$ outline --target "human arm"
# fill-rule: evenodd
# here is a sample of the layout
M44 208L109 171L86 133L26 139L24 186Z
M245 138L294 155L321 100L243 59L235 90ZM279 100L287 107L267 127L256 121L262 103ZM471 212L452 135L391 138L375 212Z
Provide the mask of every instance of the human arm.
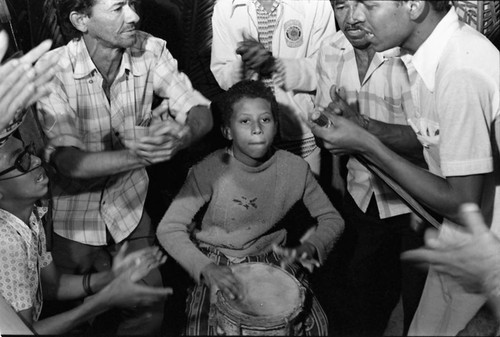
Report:
M323 146L334 154L359 153L363 155L384 171L402 186L411 195L426 206L440 214L452 220L456 219L456 213L460 204L468 202L480 203L481 198L482 186L484 178L483 174L449 177L444 178L434 174L408 161L388 148L375 136L341 116L337 116L325 111L334 124L331 128L323 128L313 125L311 127L314 134L321 139ZM345 151L349 147L349 152Z
M300 6L304 6L303 10L310 16L311 23L309 35L304 37L304 41L308 44L304 55L293 57L279 57L277 64L277 76L285 90L294 90L308 92L316 91L318 84L317 64L322 44L330 43L336 31L335 18L331 4L326 1L315 1L313 2L305 2Z
M422 134L430 134L427 152L430 155L439 151L439 164L442 176L430 172L413 165L386 147L378 138L346 119L327 112L334 125L330 128L312 127L314 132L332 153L359 153L365 156L394 179L408 192L420 202L440 214L453 220L460 204L470 202L480 204L485 175L493 170L492 159L492 149L490 143L490 127L493 109L491 100L493 87L486 82L474 78L478 75L464 70L465 74L443 74L439 83L436 83L435 96L441 98L427 109L434 109L439 116L439 124L421 118L421 123L428 123Z
M138 263L145 264L151 269L155 268L164 263L166 258L161 252L158 247L150 247L126 254L128 245L125 241L117 254L113 259L111 270L91 274L89 280L89 289L94 293L98 292L115 279ZM83 283L84 275L78 275L62 274L58 272L53 262L41 269L42 288L45 299L64 300L70 300L85 297L89 295L84 288Z
M348 104L346 101L345 88L332 85L329 90L329 94L331 101L328 106L327 109L348 119L377 137L385 146L407 159L415 163L420 164L424 161L423 157L422 146L411 126L391 123L387 123L374 119L362 114L359 110L357 106Z
M236 53L237 43L243 40L243 32L250 33L241 28L241 32L233 28L235 26L229 19L229 12L231 4L229 2L217 1L214 6L212 17L212 43L210 69L219 85L223 90L227 90L233 85L244 78L243 69L243 63L240 56ZM240 22L243 27L249 19L246 17L245 22ZM256 31L252 36L256 39L257 37Z
M58 334L65 333L83 322L92 318L114 307L148 306L158 301L162 300L172 293L172 289L168 288L156 288L134 283L139 279L148 274L151 269L149 265L142 263L135 264L116 278L96 294L88 298L79 306L73 309L57 315L35 322L32 321L31 312L32 308L18 312L32 326L36 333L41 334Z
M316 219L317 225L307 231L305 235L300 239L301 245L296 247L288 248L275 247L275 251L280 255L284 256L286 263L290 263L294 261L308 265L310 261L306 260L318 260L320 265L324 263L328 255L335 243L340 237L345 227L344 221L340 214L333 206L327 196L321 188L310 170L307 170L305 186L303 194L303 201L312 218Z
M445 241L441 240L435 231L430 229L426 232L425 239L426 246L415 250L407 251L402 254L402 259L418 263L429 263L438 271L448 275L458 282L467 290L473 292L480 292L486 294L498 320L500 320L500 240L486 225L479 209L476 204L466 204L461 206L459 215L464 226L462 233L461 240L456 242Z
M165 214L158 227L157 232L157 236L161 244L166 250L193 278L198 283L204 282L211 289L217 288L222 290L229 298L240 296L239 284L229 268L225 266L219 266L199 250L190 237L192 230L192 222L195 215L201 207L211 199L211 187L209 183L214 177L206 175L218 175L214 171L209 169L201 174L195 174L198 170L198 166L194 166L191 170L183 186Z
M51 41L44 41L19 59L13 59L8 61L0 66L0 77L2 80L0 84L0 111L2 112L0 116L0 130L5 129L12 120L19 117L20 110L24 109L49 93L46 84L51 80L55 73L56 58L45 59L44 62L40 62L36 63L41 56L51 48ZM0 31L0 60L3 59L8 48L8 34L4 31Z

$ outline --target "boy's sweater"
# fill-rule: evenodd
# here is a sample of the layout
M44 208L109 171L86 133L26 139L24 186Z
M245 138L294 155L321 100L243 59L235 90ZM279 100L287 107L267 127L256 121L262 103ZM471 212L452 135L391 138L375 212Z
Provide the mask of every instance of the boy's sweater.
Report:
M249 167L237 160L225 150L217 150L191 169L184 185L167 211L159 225L157 233L159 240L168 253L182 265L197 282L200 278L200 273L204 267L212 261L199 250L195 243L201 247L213 247L230 257L242 257L267 253L272 250L272 243L283 244L286 238L286 228L275 226L297 202L301 200L318 223L316 231L306 240L315 246L322 263L345 227L344 222L314 178L307 163L301 158L286 151L278 150L268 161L257 167ZM208 202L208 207L201 222L191 234L189 231L193 218L200 208Z

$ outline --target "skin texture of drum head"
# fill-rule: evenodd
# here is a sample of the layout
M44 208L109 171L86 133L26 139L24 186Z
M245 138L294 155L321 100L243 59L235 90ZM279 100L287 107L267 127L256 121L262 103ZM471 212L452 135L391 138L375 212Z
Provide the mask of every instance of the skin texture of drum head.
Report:
M294 311L301 305L299 284L291 275L274 266L261 263L246 263L231 266L233 273L243 285L243 289L244 297L240 300L234 300L228 301L231 306L239 311L248 315L257 316L272 316L281 315L286 316Z

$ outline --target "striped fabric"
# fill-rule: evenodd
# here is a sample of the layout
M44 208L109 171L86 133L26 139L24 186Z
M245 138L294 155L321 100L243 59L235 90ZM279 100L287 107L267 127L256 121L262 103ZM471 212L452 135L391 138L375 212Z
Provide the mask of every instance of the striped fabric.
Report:
M276 30L277 24L277 10L280 3L279 1L275 0L272 7L270 13L262 6L258 0L254 0L254 2L256 9L258 25L258 31L259 41L268 51L272 52L272 43L274 31ZM272 75L266 77L262 77L259 79L274 91L274 87L273 82Z
M52 83L52 92L48 97L41 99L37 107L42 127L52 146L72 146L90 152L114 151L124 148L120 139L124 133L151 117L153 92L168 101L170 114L183 124L191 107L198 105L208 105L209 101L193 89L188 77L178 72L177 63L166 48L166 42L139 31L135 45L125 51L118 74L110 89L109 102L103 90L103 78L92 61L82 39L70 41L67 45L50 52L46 57L57 53L61 69ZM107 245L106 228L116 243L122 241L136 228L141 218L148 185L147 171L143 168L102 178L79 180L66 178L61 175L52 175L54 206L54 231L65 238L89 245Z
M214 319L213 321L214 310L211 306L210 299L210 292L207 286L203 284L197 284L188 291L188 297L186 301L187 321L187 325L184 334L188 336L192 336L217 335ZM328 319L317 299L314 295L307 279L307 273L295 264L286 270L295 277L305 289L306 298L304 304L302 314L298 316L297 322L303 322L303 335L308 336L328 336ZM211 247L201 248L202 252L212 259L215 264L223 266L228 266L233 264L228 257ZM247 257L240 263L251 262L262 262L278 266L280 263L280 258L273 252L261 255Z
M278 148L284 150L291 152L303 158L305 158L315 151L317 147L314 136L310 137L304 139L292 141L279 141L281 140L276 141L274 145Z
M380 53L376 53L362 82L360 83L354 51L352 46L342 32L340 31L323 43L318 60L318 89L316 99L316 106L326 107L331 100L329 95L330 87L334 85L345 88L348 103L358 108L360 112L374 119L393 124L407 124L407 119L413 116L415 110L412 99L408 76L404 65L398 56L400 51L395 49ZM402 202L396 194L381 181L370 173L367 169L354 159L350 159L347 165L348 169L347 186L349 191L359 208L365 212L373 195L375 196L381 219L410 212L409 208Z

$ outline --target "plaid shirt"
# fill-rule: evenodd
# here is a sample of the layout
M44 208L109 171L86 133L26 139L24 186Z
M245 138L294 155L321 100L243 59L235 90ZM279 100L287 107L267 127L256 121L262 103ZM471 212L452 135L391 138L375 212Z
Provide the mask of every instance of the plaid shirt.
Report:
M70 41L67 45L50 52L58 55L61 70L52 82L52 93L38 102L38 113L43 128L52 146L71 146L90 152L119 150L124 148L120 141L120 135L151 117L151 110L154 93L168 101L170 113L177 121L184 123L191 108L197 105L208 105L209 101L193 88L187 76L177 70L177 63L166 48L166 42L138 31L136 43L124 52L118 73L110 89L109 102L102 88L103 78L90 58L83 39ZM89 245L103 245L107 244L106 227L116 243L122 241L136 228L142 215L148 183L147 171L143 168L100 178L80 180L56 175L52 177L54 205L54 231L63 237Z
M407 124L407 118L413 116L414 110L408 77L405 66L399 57L399 50L395 49L380 53L376 53L362 83L359 82L358 70L353 47L342 32L338 32L323 43L318 60L318 88L316 100L316 105L325 107L330 103L329 90L332 85L345 88L349 105L358 104L360 112L376 120L394 124ZM411 212L410 210L389 187L373 175L362 165L356 160L351 158L347 165L348 169L347 188L360 209L365 213L373 193L375 197L381 219Z

